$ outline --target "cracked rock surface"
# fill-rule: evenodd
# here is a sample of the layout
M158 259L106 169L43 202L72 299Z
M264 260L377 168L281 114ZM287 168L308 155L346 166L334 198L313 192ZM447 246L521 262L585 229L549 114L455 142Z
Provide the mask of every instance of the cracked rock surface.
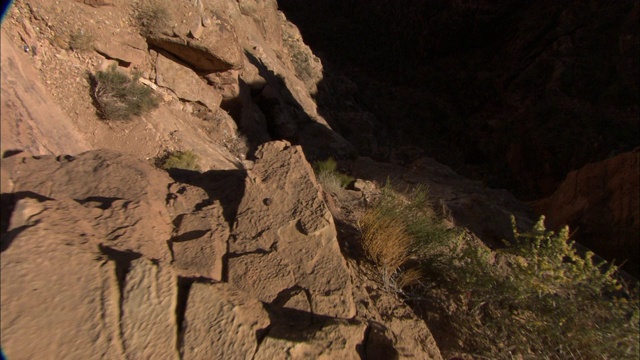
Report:
M427 326L409 312L400 320L387 316L398 312L399 300L362 292L353 268L340 251L333 218L322 198L320 189L300 147L279 140L259 146L252 170L209 171L204 173L182 171L164 172L141 160L107 150L88 151L77 156L8 157L2 160L1 301L2 349L10 359L46 358L53 353L65 359L276 359L339 358L343 359L410 358L441 359Z

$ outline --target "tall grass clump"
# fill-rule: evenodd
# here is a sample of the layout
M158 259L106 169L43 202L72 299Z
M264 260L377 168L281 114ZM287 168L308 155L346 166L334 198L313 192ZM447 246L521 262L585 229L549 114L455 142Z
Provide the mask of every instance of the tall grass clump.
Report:
M412 191L408 197L403 197L393 189L388 183L382 190L381 196L365 213L360 219L358 223L361 235L361 244L367 257L377 265L380 270L384 284L401 291L405 287L419 283L421 279L420 270L408 264L413 260L418 260L422 254L429 251L429 244L439 243L451 236L451 232L442 223L429 206L427 189L423 187L418 187Z

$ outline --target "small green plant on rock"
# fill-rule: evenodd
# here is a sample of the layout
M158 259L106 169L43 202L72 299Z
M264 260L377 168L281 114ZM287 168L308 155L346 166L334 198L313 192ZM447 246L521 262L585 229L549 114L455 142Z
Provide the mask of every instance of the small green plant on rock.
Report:
M350 176L342 173L337 170L337 164L336 160L332 158L329 158L324 161L318 161L313 163L313 168L319 182L322 186L324 190L330 193L335 193L341 189L346 187L355 180Z
M196 171L200 171L199 162L199 158L196 154L191 151L177 151L169 152L162 157L157 161L157 166L161 168L166 170L173 169L179 169Z
M114 64L104 71L99 71L90 76L92 95L99 113L100 117L106 120L129 120L134 116L138 116L157 107L159 103L158 99L153 90L139 82L139 74L134 74L133 78L118 69Z

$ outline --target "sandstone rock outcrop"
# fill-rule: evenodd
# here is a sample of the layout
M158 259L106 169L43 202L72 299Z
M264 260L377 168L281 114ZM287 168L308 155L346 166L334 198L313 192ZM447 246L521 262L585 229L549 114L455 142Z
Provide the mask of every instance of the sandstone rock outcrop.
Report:
M131 359L136 358L196 359L209 358L285 358L302 359L310 357L375 358L375 343L382 338L385 351L409 358L440 359L440 355L425 324L408 311L399 324L388 315L403 306L396 297L370 294L354 288L355 273L341 253L332 216L322 200L320 189L300 147L282 141L266 143L258 149L254 166L249 171L171 172L171 176L147 163L109 150L86 152L76 156L9 157L2 160L3 233L0 239L2 255L1 269L3 350L10 359L47 357L52 351L69 358ZM375 310L380 297L393 307ZM407 330L418 327L423 326L419 336Z
M350 319L356 314L351 292L351 284L345 262L341 255L331 214L322 200L320 190L310 165L305 159L300 147L292 146L285 142L270 142L258 149L254 166L248 173L244 198L239 206L232 239L229 243L229 281L265 302L281 301L284 306L317 314ZM307 298L302 307L288 304L292 294L303 291Z
M8 150L23 150L32 155L45 154L71 153L76 154L90 149L88 142L81 136L64 113L51 97L44 86L37 81L37 75L36 71L27 59L27 55L16 50L3 30L1 37L2 45L1 59L2 83L0 96L2 127L0 146L0 152L3 153Z
M224 71L241 68L242 62L242 51L235 32L231 25L224 17L205 11L203 2L199 1L193 4L189 3L166 2L161 6L167 6L166 12L169 18L165 28L150 29L146 36L149 43L167 51L191 66L196 70L205 72Z
M640 273L640 148L636 150L618 155L610 159L588 165L576 171L570 172L555 193L549 197L532 203L537 213L547 216L545 222L549 228L555 230L568 224L574 233L574 239L609 260L615 259L617 264L626 261L624 269L637 277Z

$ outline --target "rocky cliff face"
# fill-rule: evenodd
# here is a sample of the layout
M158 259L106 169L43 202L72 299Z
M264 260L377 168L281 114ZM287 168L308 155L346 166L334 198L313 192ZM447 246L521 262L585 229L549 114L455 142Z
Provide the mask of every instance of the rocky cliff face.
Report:
M323 67L302 41L299 31L278 11L274 1L175 2L59 1L16 1L3 25L2 40L2 290L2 349L10 359L41 358L53 353L65 358L228 358L232 359L317 358L442 358L428 328L397 296L364 275L355 260L342 255L335 225L306 157L353 156L353 148L318 115L313 98ZM88 75L113 64L121 71L141 74L140 80L162 99L159 109L128 122L101 121L93 108ZM163 171L152 166L153 159L172 150L190 150L199 155L201 172L182 170ZM162 27L142 28L137 22L144 5L167 6L169 17ZM91 42L81 50L78 38Z
M385 358L385 353L406 358L440 359L439 352L425 324L397 299L373 288L364 291L357 272L341 253L332 216L322 200L321 191L300 147L281 141L260 145L252 169L198 173L185 171L168 174L140 160L108 150L90 151L77 156L10 157L3 160L3 200L14 205L2 238L2 348L10 358L38 358L54 352L65 358L175 358L192 359L215 358L294 358ZM402 322L390 321L389 304L394 313L404 313Z

